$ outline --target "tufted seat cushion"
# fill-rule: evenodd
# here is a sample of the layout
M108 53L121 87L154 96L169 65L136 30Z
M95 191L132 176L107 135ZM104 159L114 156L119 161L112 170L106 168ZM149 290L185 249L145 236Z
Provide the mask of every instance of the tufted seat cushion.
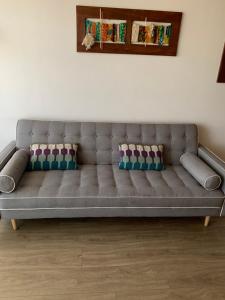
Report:
M0 194L0 205L1 209L35 209L48 208L52 209L57 208L79 208L102 207L106 208L115 207L125 208L130 207L217 207L221 207L224 195L220 190L211 192L207 191L201 186L197 182L182 166L168 166L164 171L137 171L119 170L117 165L83 165L78 171L48 171L26 172L23 177L17 190L9 195Z

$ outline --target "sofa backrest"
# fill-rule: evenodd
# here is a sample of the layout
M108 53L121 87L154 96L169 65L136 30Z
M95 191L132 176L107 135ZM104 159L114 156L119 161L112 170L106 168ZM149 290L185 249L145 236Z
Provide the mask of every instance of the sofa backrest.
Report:
M76 143L79 145L78 156L78 163L83 164L114 164L118 163L119 156L118 145L120 143L161 144L165 145L165 160L167 164L180 164L179 158L184 152L188 151L192 153L197 153L197 126L192 124L137 124L115 123L99 123L77 122L44 121L28 120L19 120L17 126L17 135L16 142L18 148L22 148L29 149L29 146L34 143Z

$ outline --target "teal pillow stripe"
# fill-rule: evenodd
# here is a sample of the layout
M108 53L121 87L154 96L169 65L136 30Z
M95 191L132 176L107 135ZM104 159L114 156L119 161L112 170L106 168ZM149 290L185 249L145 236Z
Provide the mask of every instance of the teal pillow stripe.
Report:
M30 147L30 160L28 170L32 171L45 170L74 170L78 168L77 161L77 150L78 146L75 144L32 144Z
M120 144L119 147L120 156L119 167L120 169L133 170L155 170L160 171L164 169L165 169L165 167L163 161L163 145L149 145L129 144Z

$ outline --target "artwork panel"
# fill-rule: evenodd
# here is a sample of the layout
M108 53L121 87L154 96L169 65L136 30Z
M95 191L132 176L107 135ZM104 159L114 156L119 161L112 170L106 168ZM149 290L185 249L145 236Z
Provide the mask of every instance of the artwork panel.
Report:
M86 19L86 34L89 33L93 35L95 40L98 44L101 40L102 43L113 43L124 44L125 42L127 27L127 21L125 20L115 20L105 19L90 18Z
M147 45L165 46L169 46L170 39L172 31L172 27L171 23L148 22L144 21L134 21L132 27L132 35L131 42L132 44Z

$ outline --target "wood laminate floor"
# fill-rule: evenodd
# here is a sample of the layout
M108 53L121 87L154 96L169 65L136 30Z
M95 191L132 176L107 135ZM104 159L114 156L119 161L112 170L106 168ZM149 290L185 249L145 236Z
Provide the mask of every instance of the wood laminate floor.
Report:
M213 219L208 228L203 228L203 220L197 218L179 219L85 219L55 220L27 220L22 222L20 230L13 232L9 222L0 221L0 299L25 300L115 300L137 299L162 300L167 299L171 300L184 299L225 300L225 219Z

